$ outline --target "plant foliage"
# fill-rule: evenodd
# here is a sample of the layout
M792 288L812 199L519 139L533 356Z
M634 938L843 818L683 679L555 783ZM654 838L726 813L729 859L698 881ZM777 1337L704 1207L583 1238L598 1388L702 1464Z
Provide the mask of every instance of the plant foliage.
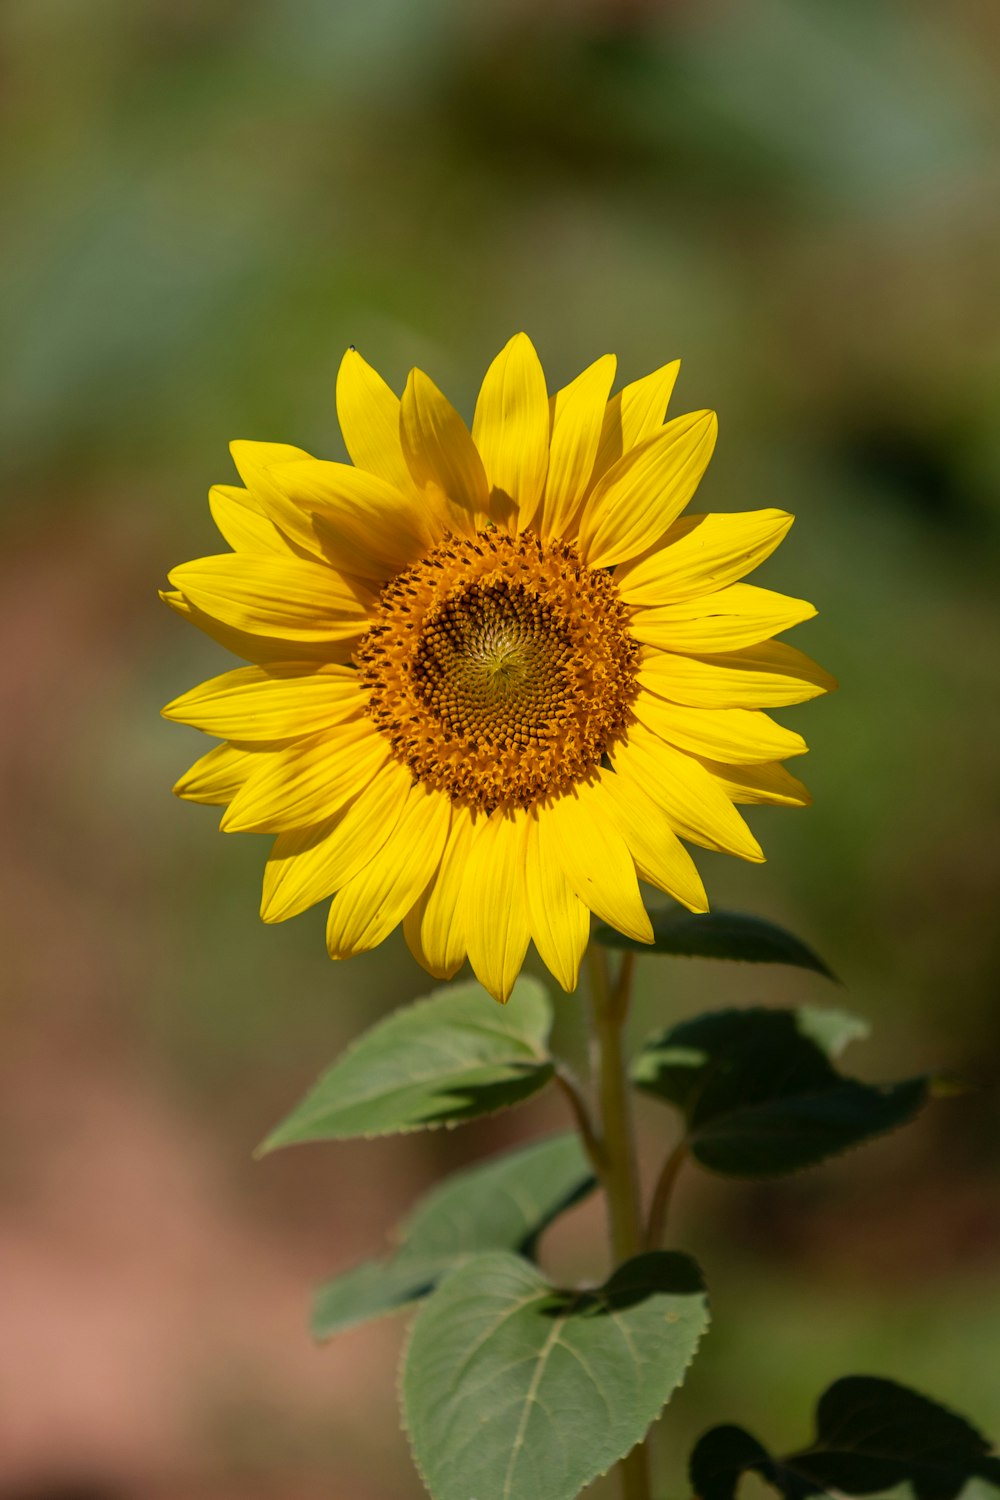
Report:
M646 1042L633 1063L632 1078L637 1088L679 1109L684 1116L687 1147L700 1164L721 1174L745 1177L777 1176L812 1165L912 1119L929 1095L929 1080L924 1076L885 1086L866 1084L839 1074L831 1059L859 1029L854 1018L838 1011L752 1009L711 1012L671 1027Z
M565 1133L510 1152L456 1174L427 1196L398 1232L399 1248L389 1259L368 1262L326 1283L316 1292L311 1329L316 1337L325 1338L356 1324L402 1308L431 1292L444 1276L474 1254L492 1249L509 1250L533 1258L537 1239L553 1219L592 1190L596 1184L577 1136Z
M501 1009L476 982L455 986L400 1009L362 1035L322 1077L291 1114L265 1140L258 1154L301 1142L377 1136L452 1125L520 1103L546 1086L555 1071L546 1046L553 1013L545 988L532 979L519 979L508 1005Z
M954 1500L973 1477L1000 1487L1000 1460L992 1454L990 1445L968 1421L928 1398L890 1380L868 1376L848 1376L832 1384L819 1400L816 1413L816 1436L808 1447L782 1458L774 1458L758 1440L738 1426L718 1426L698 1441L689 1461L692 1486L699 1500L734 1500L740 1477L753 1470L789 1500L829 1494L866 1495L884 1491L909 1481L917 1500Z
M705 1291L695 1262L680 1254L655 1251L624 1262L601 1288L564 1292L552 1286L532 1264L513 1254L493 1252L473 1258L447 1278L418 1312L406 1357L403 1379L404 1418L417 1463L434 1500L576 1500L580 1490L639 1442L685 1374L708 1319Z
M652 944L640 943L602 922L596 924L592 939L606 947L689 957L704 957L742 962L783 964L813 971L833 980L837 977L816 953L797 937L775 923L749 914L720 910L697 914L667 909L650 913L654 936Z

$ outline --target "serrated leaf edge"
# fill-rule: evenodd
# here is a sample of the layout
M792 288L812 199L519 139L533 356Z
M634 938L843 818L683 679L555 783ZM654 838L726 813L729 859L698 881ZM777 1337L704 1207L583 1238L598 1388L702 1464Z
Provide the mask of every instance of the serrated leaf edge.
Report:
M682 1386L695 1357L712 1325L711 1302L706 1288L704 1292L705 1323L680 1374L657 1414L645 1431L635 1442L617 1454L605 1469L597 1471L585 1484L584 1488L609 1474L611 1470L641 1444L660 1420L674 1395ZM401 1347L396 1373L396 1390L401 1429L406 1436L410 1457L424 1487L433 1500L433 1493L428 1479L417 1457L407 1419L406 1406L403 1384L407 1360L414 1333L416 1318L429 1302L429 1297L412 1317ZM603 1283L596 1288L584 1287L567 1289L583 1292L598 1289ZM539 1268L530 1261L524 1262L537 1272ZM611 1271L605 1282L619 1270L620 1266ZM509 1500L521 1500L521 1497L511 1496ZM523 1500L534 1500L533 1496Z
M410 1015L444 998L453 998L452 993L443 986L428 995L396 1009L350 1041L337 1058L319 1073L305 1095L306 1099L318 1088L326 1076L355 1053L365 1043L403 1012ZM452 1129L469 1121L453 1120L423 1122L391 1129L362 1132L342 1139L373 1140L392 1135L403 1135L425 1130ZM322 1139L285 1141L278 1139L285 1126L296 1115L295 1108L274 1128L254 1150L253 1159L258 1160L274 1151L297 1145L313 1144ZM543 985L531 976L524 976L524 981L535 987L548 1006L548 1024L545 1031L545 1043L550 1035L554 1018L550 995ZM533 1054L536 1063L549 1066L549 1076L538 1088L544 1087L554 1072L555 1064L547 1050ZM511 1106L499 1105L495 1109L484 1111L473 1118L479 1119L488 1118ZM489 1027L479 1029L490 1031Z
M896 1087L920 1081L925 1085L924 1095L911 1115L828 1152L814 1161L798 1165L779 1172L763 1173L723 1171L704 1162L697 1156L692 1138L685 1134L684 1139L687 1144L690 1158L702 1169L717 1177L743 1181L776 1181L793 1177L849 1155L875 1141L887 1138L911 1123L931 1100L930 1075L916 1075L912 1078L900 1080L894 1085L868 1085L872 1087ZM657 1096L647 1095L658 1098L659 1103L668 1103Z

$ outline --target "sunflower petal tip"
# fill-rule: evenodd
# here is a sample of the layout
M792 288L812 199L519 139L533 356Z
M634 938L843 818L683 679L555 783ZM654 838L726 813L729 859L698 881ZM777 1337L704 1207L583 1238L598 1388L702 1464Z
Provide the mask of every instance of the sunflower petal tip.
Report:
M537 358L537 352L534 344L529 335L524 330L520 330L511 337L506 347L512 350L516 348L521 348L527 353L529 352Z
M367 367L367 362L354 344L349 344L344 350L338 368L336 379L336 386L339 397L343 399L345 382L358 377Z

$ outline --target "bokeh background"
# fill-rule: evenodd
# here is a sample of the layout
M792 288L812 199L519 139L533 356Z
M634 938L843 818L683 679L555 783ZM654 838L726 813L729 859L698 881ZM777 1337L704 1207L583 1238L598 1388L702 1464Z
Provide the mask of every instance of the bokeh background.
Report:
M0 1493L8 1500L404 1500L421 1492L397 1428L393 1383L401 1326L380 1323L318 1350L305 1334L310 1286L383 1245L393 1221L441 1171L565 1122L554 1099L454 1134L285 1152L255 1165L250 1150L356 1031L427 985L398 940L343 968L325 959L321 911L266 929L255 911L266 840L219 837L213 812L173 801L168 788L204 743L157 718L160 704L227 664L219 649L161 609L154 592L171 564L217 549L204 498L210 482L230 481L229 437L283 440L341 458L332 391L342 349L352 342L398 387L419 362L468 414L485 364L517 328L532 334L554 385L611 348L625 380L682 355L675 409L717 407L722 439L697 508L789 507L799 522L761 580L817 600L822 612L795 640L838 674L843 692L787 716L808 735L812 810L750 814L770 862L702 861L713 899L783 920L816 945L846 981L840 993L815 976L654 959L642 963L637 1031L718 1003L847 1003L874 1024L852 1065L871 1079L940 1065L977 1085L890 1140L789 1182L747 1188L691 1174L679 1188L672 1240L702 1258L714 1295L716 1326L659 1431L662 1494L682 1496L685 1451L708 1423L738 1420L779 1444L804 1441L815 1395L849 1370L897 1376L959 1407L1000 1439L997 918L1000 855L997 567L1000 11L986 0L702 0L668 5L632 0L281 0L6 0L2 7L2 552L0 967ZM550 1235L545 1254L554 1271L600 1274L605 1252L592 1207ZM673 1127L653 1105L640 1113L647 1170ZM563 1001L559 1042L579 1047L579 1002Z

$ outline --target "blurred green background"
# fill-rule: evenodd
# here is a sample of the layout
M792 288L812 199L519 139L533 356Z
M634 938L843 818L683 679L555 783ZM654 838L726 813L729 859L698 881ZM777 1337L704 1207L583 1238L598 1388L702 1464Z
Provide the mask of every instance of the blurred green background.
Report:
M3 820L0 1201L0 1492L6 1499L387 1500L420 1495L395 1417L396 1323L361 1329L318 1351L304 1333L311 1283L369 1253L424 1185L445 1169L564 1122L556 1099L454 1134L288 1152L254 1165L249 1151L353 1033L427 984L399 941L341 968L325 958L322 911L267 929L255 910L266 840L219 837L212 812L173 801L168 788L204 743L157 718L160 704L226 664L223 652L162 610L154 591L171 564L218 549L204 498L210 482L231 481L229 437L288 441L340 458L332 389L343 347L354 342L397 388L418 362L468 415L486 362L519 327L533 336L553 386L610 348L625 380L682 355L675 409L717 407L722 439L697 508L788 507L799 522L761 580L816 600L822 614L794 638L841 678L843 692L785 716L808 736L812 810L750 814L770 862L701 859L712 899L783 920L817 945L848 985L840 994L813 976L650 959L642 963L637 1030L719 1003L848 1003L876 1027L851 1064L867 1078L941 1065L983 1086L852 1158L780 1184L747 1188L692 1174L679 1189L672 1241L701 1257L714 1295L715 1329L658 1430L663 1495L684 1495L684 1454L704 1425L739 1420L780 1445L804 1441L815 1395L848 1370L895 1376L954 1404L1000 1439L997 956L1000 855L997 567L1000 10L986 0L770 0L659 4L635 0L332 0L6 0L0 10L4 131L0 422ZM604 1255L598 1213L587 1207L549 1236L546 1261L556 1271L599 1275ZM643 1105L643 1153L651 1170L672 1124ZM561 1043L579 1047L579 1002L562 1001Z

